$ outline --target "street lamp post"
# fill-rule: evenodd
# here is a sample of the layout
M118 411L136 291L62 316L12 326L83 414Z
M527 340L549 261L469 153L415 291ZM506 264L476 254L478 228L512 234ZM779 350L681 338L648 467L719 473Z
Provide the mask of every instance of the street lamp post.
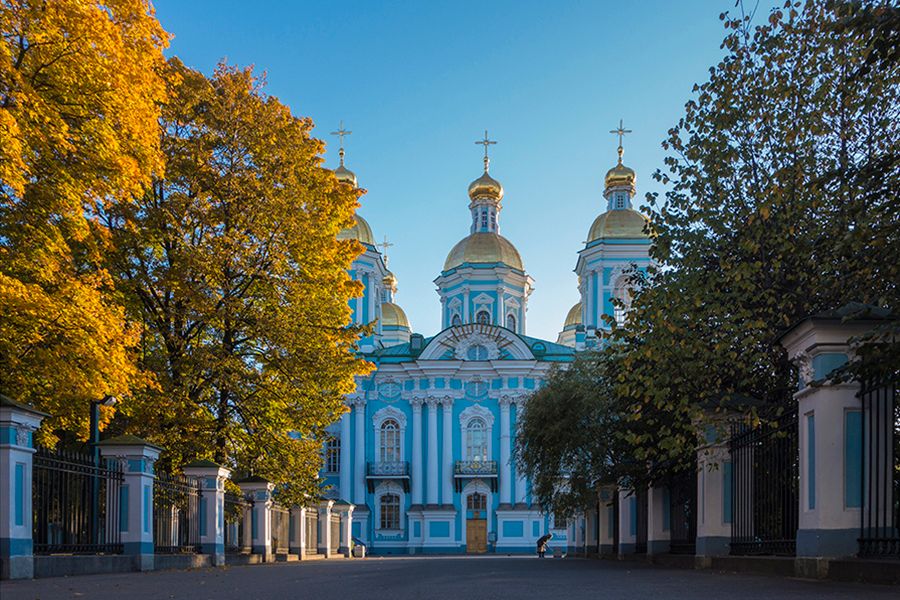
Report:
M100 474L101 460L99 444L99 420L100 406L115 406L118 402L117 398L107 394L102 399L90 401L90 424L89 443L94 466L91 491L91 512L90 516L91 530L91 540L93 544L100 544L100 530L99 526L100 504Z

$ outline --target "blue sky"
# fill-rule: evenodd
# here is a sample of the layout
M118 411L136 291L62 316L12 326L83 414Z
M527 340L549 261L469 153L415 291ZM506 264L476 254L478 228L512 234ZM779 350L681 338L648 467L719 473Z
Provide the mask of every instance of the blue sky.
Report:
M702 82L722 55L720 12L735 11L733 0L538 2L523 0L503 2L413 2L341 1L303 2L156 0L157 17L174 37L170 50L191 67L210 73L220 59L267 72L268 92L316 123L315 135L328 141L326 165L337 166L337 140L328 135L342 119L353 134L346 139L347 163L367 191L359 213L369 221L378 240L388 235L390 266L400 281L396 301L406 310L414 330L429 336L440 329L440 306L433 282L452 246L469 232L467 185L481 173L482 147L473 143L486 129L499 144L491 147L491 174L505 186L500 232L517 246L536 285L528 306L527 334L555 341L569 307L579 299L573 267L592 220L604 210L603 174L615 163L617 139L608 133L622 119L633 132L625 140L625 162L638 172L638 196L662 189L650 178L666 156L659 144L682 114L694 83ZM764 18L770 3L763 1L757 16Z

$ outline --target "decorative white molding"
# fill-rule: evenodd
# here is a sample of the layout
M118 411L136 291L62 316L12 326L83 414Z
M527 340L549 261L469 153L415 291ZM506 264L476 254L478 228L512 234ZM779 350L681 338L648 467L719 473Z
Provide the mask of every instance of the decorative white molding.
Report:
M479 333L475 333L460 341L454 351L454 357L458 360L468 360L468 351L471 347L480 345L485 347L487 351L487 360L494 360L499 359L499 349L495 341L487 336Z
M16 425L16 443L18 446L27 447L29 446L29 435L33 428L23 425Z
M461 412L459 416L459 420L461 428L464 432L470 420L474 418L480 418L484 420L489 430L492 428L494 417L491 411L485 407L480 405L471 405Z
M527 344L516 334L503 328L492 325L470 323L445 330L432 338L419 357L419 360L436 360L441 359L448 349L452 348L459 359L462 346L462 358L471 345L478 343L485 345L486 340L492 342L495 348L507 351L513 360L533 360L534 356ZM524 328L524 322L519 325Z
M395 419L403 432L406 426L406 415L394 406L388 406L376 411L372 416L372 421L377 433L383 422L389 419Z

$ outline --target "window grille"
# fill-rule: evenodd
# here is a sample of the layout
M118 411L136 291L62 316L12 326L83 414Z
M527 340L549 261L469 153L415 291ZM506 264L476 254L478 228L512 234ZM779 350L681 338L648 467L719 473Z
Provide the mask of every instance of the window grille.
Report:
M480 324L490 324L490 315L487 311L483 310L478 312L476 315L476 322Z
M512 331L516 331L516 318L512 314L508 314L506 320L506 328Z
M325 456L325 471L331 473L340 473L340 462L341 442L340 438L333 436L329 436L326 443Z
M476 492L468 496L467 501L467 510L480 511L486 510L487 504L487 498L485 494L480 493Z
M398 494L383 494L380 500L380 529L396 530L400 529L400 500Z

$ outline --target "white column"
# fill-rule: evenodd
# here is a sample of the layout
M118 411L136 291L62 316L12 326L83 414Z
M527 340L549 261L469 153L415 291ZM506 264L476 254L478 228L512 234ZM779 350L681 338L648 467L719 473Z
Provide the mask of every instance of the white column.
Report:
M470 323L470 306L469 293L470 291L468 287L463 289L464 300L463 301L463 312L462 317L463 323Z
M332 509L334 505L334 500L323 500L318 507L318 526L319 530L318 543L318 553L323 554L326 558L330 558L332 554L331 527L331 521Z
M351 418L348 411L341 416L340 443L340 456L339 467L340 471L339 482L339 487L340 497L347 500L351 500L351 471L352 467L351 454Z
M453 434L452 419L452 398L446 397L442 399L443 409L443 435L442 486L441 499L443 504L447 505L451 505L453 500L453 447L452 438Z
M510 457L510 409L511 399L507 396L500 398L500 462L498 472L500 487L500 506L511 504Z
M618 555L634 554L636 543L636 518L635 514L637 501L636 495L632 490L624 489L618 489L619 499L618 505L619 509L619 524Z
M354 482L354 498L353 502L358 506L362 506L366 505L365 483L366 468L365 453L365 407L366 403L364 398L356 398L354 401L355 423L355 437Z
M225 516L224 512L225 480L229 478L231 470L221 466L207 466L206 461L194 461L183 468L184 475L196 478L200 483L202 492L199 501L202 508L199 512L204 518L199 527L202 552L209 555L213 566L225 566L224 530Z
M438 504L438 449L437 445L438 437L437 414L438 402L438 398L428 398L428 437L427 441L428 447L427 480L427 495L426 500L428 504L433 505Z
M506 325L505 305L505 301L504 297L505 293L503 286L497 288L498 302L498 312L497 325L505 327Z
M377 291L373 272L367 272L368 309L368 319L370 322L376 318L376 295Z
M423 485L422 476L422 408L424 400L421 398L415 398L411 400L413 415L412 431L413 439L413 443L411 461L412 465L411 498L412 505L421 505Z
M515 501L517 504L526 505L526 480L524 474L517 464L515 467L516 474L515 487ZM524 399L518 399L515 404L516 408L516 416L517 426L521 425L524 414Z
M668 510L666 488L653 486L648 488L648 521L647 525L648 537L647 554L662 554L669 551L671 534L670 527L666 527L664 516Z

